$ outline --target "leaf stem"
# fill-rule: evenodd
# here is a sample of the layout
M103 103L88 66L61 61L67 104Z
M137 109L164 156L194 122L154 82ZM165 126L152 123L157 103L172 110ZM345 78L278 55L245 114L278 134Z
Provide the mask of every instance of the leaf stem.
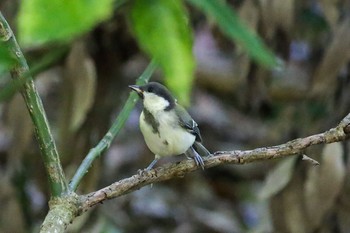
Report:
M74 175L69 185L69 190L74 191L76 190L80 182L84 176L88 171L94 160L100 156L106 149L108 149L114 138L115 138L122 128L129 116L131 111L134 107L138 99L136 92L130 92L129 96L121 112L116 119L110 128L100 142L93 148L89 152L79 167L77 171ZM141 85L147 83L157 66L153 60L148 66L143 73L137 80L136 84Z

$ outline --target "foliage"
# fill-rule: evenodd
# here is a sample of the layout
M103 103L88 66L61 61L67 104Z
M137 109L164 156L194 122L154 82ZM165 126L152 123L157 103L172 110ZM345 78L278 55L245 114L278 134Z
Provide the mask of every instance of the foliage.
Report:
M40 0L24 0L21 5L18 20L19 36L20 40L23 45L41 45L42 43L55 42L67 42L75 37L80 35L85 32L89 31L94 26L111 15L112 11L112 0L77 0L73 1L67 0L54 0L50 1Z
M131 17L132 24L139 43L144 50L152 56L155 60L163 69L166 79L166 83L170 89L175 91L175 95L180 99L178 100L183 104L189 105L189 96L191 89L195 64L194 57L192 53L192 37L184 7L181 1L173 1L153 0L149 1L141 0L136 0L132 6Z
M136 0L131 2L132 6L130 14L132 24L138 43L161 67L164 73L165 82L182 104L189 106L195 66L195 61L192 51L192 32L183 1L171 0L167 1L157 0ZM32 45L39 45L52 42L67 42L84 33L112 14L112 0L81 0L77 1L57 0L50 1L38 0L25 0L21 6L18 23L20 40L23 44ZM201 1L192 0L188 1L200 9L206 14L214 19L225 34L234 41L241 45L259 63L268 67L275 65L275 59L271 52L263 45L256 35L252 34L248 28L241 22L231 8L222 1L201 0ZM118 1L116 5L121 6L125 1Z

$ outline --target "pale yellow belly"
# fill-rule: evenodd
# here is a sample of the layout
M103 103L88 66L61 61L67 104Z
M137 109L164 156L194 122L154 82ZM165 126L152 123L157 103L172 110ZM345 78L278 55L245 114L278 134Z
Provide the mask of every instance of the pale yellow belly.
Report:
M140 119L140 128L143 135L146 143L149 149L158 157L177 155L181 154L187 151L190 146L192 146L195 140L195 136L189 133L184 129L175 123L170 120L166 117L160 117L159 124L158 133L154 133L153 129L150 125L146 124L143 118L143 114L141 114ZM165 124L171 127L164 127Z

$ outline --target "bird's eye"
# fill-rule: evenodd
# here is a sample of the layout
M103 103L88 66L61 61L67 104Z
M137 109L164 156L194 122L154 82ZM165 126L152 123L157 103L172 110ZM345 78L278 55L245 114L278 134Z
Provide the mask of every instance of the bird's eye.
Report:
M153 92L153 87L150 86L150 88L149 86L147 91L149 92Z

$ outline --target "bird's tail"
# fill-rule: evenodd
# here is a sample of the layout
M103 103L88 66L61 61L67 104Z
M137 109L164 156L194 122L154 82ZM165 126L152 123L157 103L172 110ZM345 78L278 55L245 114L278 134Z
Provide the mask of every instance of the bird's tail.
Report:
M203 157L204 156L211 156L212 154L199 142L195 141L193 145L193 147L198 154Z

